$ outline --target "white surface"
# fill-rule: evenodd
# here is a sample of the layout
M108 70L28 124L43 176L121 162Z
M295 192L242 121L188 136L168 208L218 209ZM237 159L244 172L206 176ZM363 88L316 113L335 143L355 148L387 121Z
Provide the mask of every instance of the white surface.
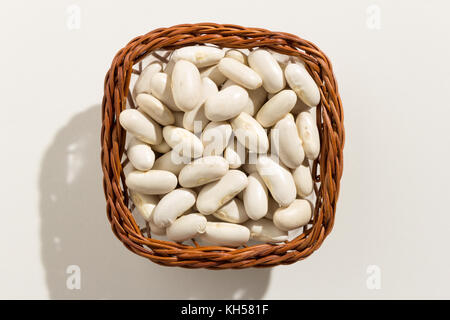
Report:
M273 1L227 1L214 8L211 1L161 1L53 1L3 1L0 10L2 115L0 119L1 174L0 298L265 298L269 299L346 298L450 298L450 287L448 245L450 238L449 185L450 171L448 163L450 153L448 93L450 86L448 2L440 1L277 1L275 7ZM344 174L334 230L319 250L305 261L271 270L215 271L177 269L160 267L130 253L113 236L106 221L99 156L100 109L104 76L115 53L135 36L162 26L203 21L211 21L261 27L293 33L315 42L332 60L345 110L346 141ZM67 290L66 285L66 267L77 264L81 269L81 290ZM366 286L367 267L375 264L381 269L381 290L371 290ZM79 30L70 30L66 27L68 6L74 4L81 8L81 24ZM380 30L368 28L367 21L372 11L371 4L380 8Z

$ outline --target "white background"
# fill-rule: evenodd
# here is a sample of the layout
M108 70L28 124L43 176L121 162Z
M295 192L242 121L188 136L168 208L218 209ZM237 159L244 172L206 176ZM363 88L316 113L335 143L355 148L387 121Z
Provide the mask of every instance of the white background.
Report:
M450 242L450 171L449 167L450 141L448 127L450 119L449 6L445 1L383 1L379 0L331 1L130 1L3 1L0 10L0 74L1 106L0 129L1 166L0 298L145 298L236 298L293 299L326 298L380 299L385 298L450 298L450 262L448 246ZM195 270L161 267L131 253L112 235L106 218L100 167L100 108L105 74L115 53L134 37L159 27L206 21L254 26L294 33L317 44L332 60L345 111L346 142L344 175L334 230L315 254L304 261L270 270L255 269L223 271ZM81 269L81 290L67 290L66 285L66 267L77 264ZM372 291L367 285L368 268L375 264L381 272L381 289ZM80 29L68 30L68 8L73 3L81 9ZM376 5L380 13L380 29L373 29L371 23L371 5Z

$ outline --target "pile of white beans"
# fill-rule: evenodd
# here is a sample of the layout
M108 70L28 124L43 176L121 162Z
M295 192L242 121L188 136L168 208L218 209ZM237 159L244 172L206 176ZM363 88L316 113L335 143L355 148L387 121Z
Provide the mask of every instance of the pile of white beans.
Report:
M209 46L189 46L173 51L167 61L151 61L141 72L134 85L132 96L137 108L128 108L121 112L119 122L128 133L126 151L129 163L124 169L126 184L135 207L150 227L151 233L179 243L193 238L201 244L235 247L254 241L278 243L288 240L288 233L310 223L313 211L313 181L310 168L312 161L318 157L320 149L319 133L312 113L320 101L319 89L300 59L263 49L249 50L228 49Z

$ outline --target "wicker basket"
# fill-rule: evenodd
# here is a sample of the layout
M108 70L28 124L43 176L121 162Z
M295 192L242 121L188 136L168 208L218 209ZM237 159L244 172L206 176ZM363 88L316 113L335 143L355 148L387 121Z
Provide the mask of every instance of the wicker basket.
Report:
M232 268L239 269L250 267L271 267L281 264L290 264L307 257L320 247L325 238L332 230L339 191L339 185L343 167L343 149L344 143L343 110L331 64L325 54L315 45L292 34L238 26L207 23L179 25L167 28L159 28L132 40L116 54L106 75L104 87L104 95L102 104L101 161L104 176L103 184L106 201L107 216L114 234L131 251L161 265L191 268L226 269ZM321 95L321 101L316 110L317 125L319 129L321 144L320 156L313 162L312 171L315 187L316 202L312 220L295 239L281 244L264 244L234 248L211 246L200 246L193 240L192 245L152 239L148 227L140 228L134 219L123 172L126 131L122 129L117 120L121 111L126 108L128 99L131 103L129 85L134 65L156 50L166 49L171 50L184 46L207 43L221 47L244 48L264 47L280 53L299 57L304 61L309 72L319 87Z

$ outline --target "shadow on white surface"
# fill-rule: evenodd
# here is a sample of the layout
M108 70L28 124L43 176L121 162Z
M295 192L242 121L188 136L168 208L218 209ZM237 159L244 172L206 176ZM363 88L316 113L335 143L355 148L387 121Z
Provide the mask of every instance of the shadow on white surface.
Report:
M136 255L126 249L113 234L106 216L105 203L102 186L102 174L100 164L100 143L101 105L95 105L76 115L56 133L54 139L46 151L41 166L39 181L40 199L42 262L46 272L46 280L50 298L55 299L240 299L258 299L264 297L270 278L270 269L254 269L217 271L162 267ZM66 273L68 266L79 266L81 273L81 289L67 289L66 282L70 274Z

